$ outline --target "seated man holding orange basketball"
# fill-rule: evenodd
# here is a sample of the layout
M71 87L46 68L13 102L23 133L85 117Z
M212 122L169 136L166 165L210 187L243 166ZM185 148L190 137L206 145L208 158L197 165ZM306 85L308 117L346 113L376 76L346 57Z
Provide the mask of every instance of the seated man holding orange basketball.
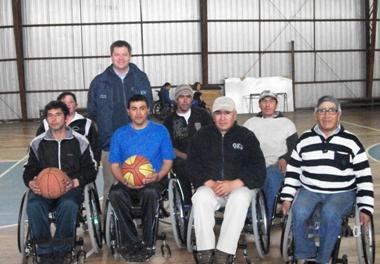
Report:
M119 226L121 237L120 253L125 260L129 261L145 261L154 255L154 239L155 235L152 228L159 203L160 193L165 187L165 179L172 165L172 161L175 157L172 145L168 131L164 126L148 120L149 109L148 102L145 96L141 95L133 95L128 102L128 114L132 122L116 130L112 136L109 160L111 164L111 170L118 182L112 186L109 195L109 199L114 209L119 221ZM143 235L141 240L138 236L131 209L134 204L140 205L142 210L142 215ZM136 155L139 157L143 157L149 161L153 168L153 172L145 170L146 174L141 186L137 186L127 179L133 174L133 178L137 181L144 169L140 167L139 163L146 167L146 162L141 158L130 158ZM125 162L135 168L135 170L125 171L123 168Z
M30 188L27 207L27 213L32 232L32 236L37 244L38 263L72 263L71 254L75 233L75 225L80 204L82 200L82 190L85 185L95 180L97 173L97 164L93 157L92 151L86 138L65 125L69 111L66 105L60 101L52 101L45 106L45 115L48 123L49 129L32 140L29 151L29 157L24 169L23 178L26 186ZM49 216L51 211L55 211L56 229L53 239L50 231ZM56 183L49 183L41 177L46 174L57 179ZM47 168L57 168L60 170L43 170ZM52 196L51 190L59 192Z
M252 189L263 187L266 175L265 161L258 141L254 134L246 128L236 124L237 113L234 101L230 97L218 97L214 102L212 109L213 125L203 127L191 138L188 151L188 169L192 182L197 189L192 199L194 218L194 225L197 249L196 262L202 264L217 264L232 263L237 247L240 234L244 226L247 212L252 200ZM214 232L215 218L214 212L221 207L225 207L219 238L216 245Z

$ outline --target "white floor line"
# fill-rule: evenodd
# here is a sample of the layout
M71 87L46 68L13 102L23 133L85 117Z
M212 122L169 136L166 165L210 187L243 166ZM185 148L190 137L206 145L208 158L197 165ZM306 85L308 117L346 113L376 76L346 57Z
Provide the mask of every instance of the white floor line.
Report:
M27 155L25 156L14 164L0 175L0 178L4 177L4 176L12 170L18 165L22 162L26 160L25 159L29 156Z
M16 226L19 224L10 224L12 225L8 225L0 226L0 229L4 229Z
M342 123L354 126L363 128L371 130L378 132L380 132L380 129L372 128L374 127L365 126L350 122L342 121L340 122ZM366 149L367 156L373 161L379 163L380 163L380 161L375 158L371 155L369 155L371 154L367 151L374 146L379 144L380 143L375 143L377 144L374 144L370 146Z
M341 123L350 125L363 128L375 131L380 132L380 129L377 129L372 127L361 125L354 123L345 121L341 121Z

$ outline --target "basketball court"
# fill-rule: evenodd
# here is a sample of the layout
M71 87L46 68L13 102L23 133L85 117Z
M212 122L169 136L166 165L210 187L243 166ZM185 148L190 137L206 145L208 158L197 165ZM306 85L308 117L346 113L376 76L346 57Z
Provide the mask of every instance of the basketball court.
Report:
M22 179L23 166L26 160L26 152L28 144L34 136L38 123L33 121L26 123L14 123L0 124L0 240L0 263L22 263L22 259L17 247L17 222L20 200L26 189ZM355 133L366 147L369 157L375 185L375 200L379 201L380 197L379 193L380 183L379 177L380 171L380 122L379 117L380 109L358 108L343 111L343 124L345 128ZM170 224L162 223L159 229L166 232L168 243L172 251L172 258L161 257L159 248L162 242L157 242L156 256L151 259L151 263L194 263L193 256L184 249L177 249L172 233ZM280 254L280 227L275 227L271 235L271 246L269 255L263 260L258 259L252 242L249 246L249 255L254 263L283 263ZM295 122L299 134L312 126L314 122L312 110L299 110L286 115ZM100 253L95 253L89 256L86 263L123 263L123 260L115 260L104 244ZM348 255L349 263L357 263L356 258L355 240L351 238L343 238L341 253ZM376 237L377 241L380 233L379 207L376 201L374 221L375 223ZM102 176L100 170L97 180L98 194L102 194ZM239 115L239 124L243 123L250 115ZM238 263L244 263L241 251L238 251ZM380 247L378 245L376 258L379 262ZM85 243L89 243L88 238L84 237Z

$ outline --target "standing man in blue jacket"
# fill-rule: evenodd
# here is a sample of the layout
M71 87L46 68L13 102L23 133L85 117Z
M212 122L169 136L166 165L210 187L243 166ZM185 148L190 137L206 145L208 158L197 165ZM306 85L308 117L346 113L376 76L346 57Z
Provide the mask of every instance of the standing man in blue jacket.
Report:
M149 80L146 74L142 71L134 64L130 63L131 55L131 47L128 42L121 40L116 40L110 47L112 64L106 68L104 72L96 76L90 85L88 95L87 110L90 118L94 120L98 126L99 140L99 146L102 151L102 156L101 160L103 168L104 186L103 193L107 194L114 180L111 172L110 165L108 161L110 142L111 137L114 131L125 124L130 121L127 112L127 102L133 95L140 94L145 96L148 100L150 108L152 107L153 98ZM103 201L103 209L106 200L105 198Z

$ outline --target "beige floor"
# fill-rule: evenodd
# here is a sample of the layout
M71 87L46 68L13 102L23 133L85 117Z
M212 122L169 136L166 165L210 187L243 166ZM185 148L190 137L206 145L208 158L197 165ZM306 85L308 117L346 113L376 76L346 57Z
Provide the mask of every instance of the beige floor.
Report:
M26 123L6 123L0 124L0 161L15 160L19 160L25 156L28 144L34 136L37 125L37 122L28 122ZM359 137L367 149L372 145L380 142L380 109L356 108L358 109L344 110L342 124L349 130L353 132ZM0 263L21 263L21 257L17 250L16 235L16 227L0 228ZM162 224L161 227L167 234L168 238L168 242L172 250L172 258L164 258L157 254L151 261L151 263L194 263L192 255L185 250L176 248L169 225ZM253 244L250 244L249 256L251 256L253 263L282 263L279 250L280 240L280 232L278 228L274 230L271 238L272 242L270 254L263 260L258 259L253 249ZM299 133L311 127L314 122L312 111L307 110L293 112L286 115L295 122ZM86 262L89 263L105 263L109 264L123 262L120 260L114 260L105 246L100 253L91 255ZM355 243L352 238L344 238L341 252L349 256L349 263L357 263L355 256L356 254ZM370 160L372 170L375 184L375 194L376 200L379 200L380 181L378 177L380 173L380 166L378 161ZM376 233L380 235L379 219L379 203L376 203L375 224ZM247 119L250 115L239 116L239 124ZM241 256L241 252L238 252L238 259L237 263L244 263ZM375 259L379 262L380 256ZM378 242L379 235L375 238ZM377 249L378 253L380 248L378 245ZM160 242L156 245L160 247Z

